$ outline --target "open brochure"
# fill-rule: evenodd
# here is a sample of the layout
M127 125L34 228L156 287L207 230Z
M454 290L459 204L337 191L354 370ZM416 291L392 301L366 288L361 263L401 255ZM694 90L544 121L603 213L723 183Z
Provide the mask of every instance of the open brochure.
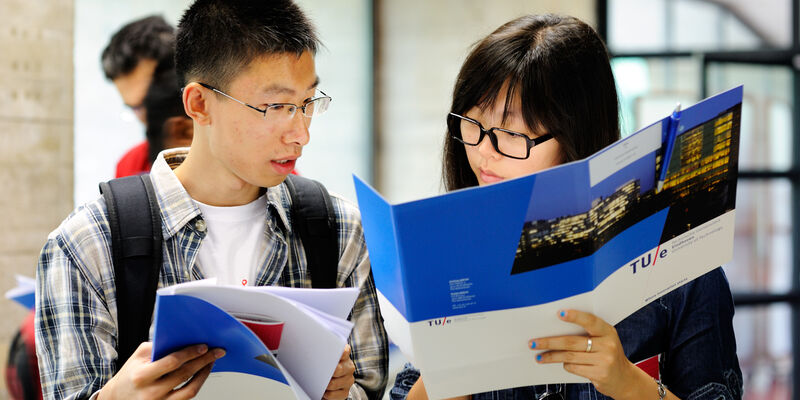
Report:
M322 397L341 356L353 326L347 319L358 295L356 288L330 289L304 289L277 287L222 286L209 280L185 283L158 290L154 316L153 361L189 345L206 344L211 348L225 348L226 355L215 362L212 372L197 397L202 399L239 398L300 399L318 399Z
M35 279L25 276L17 274L15 277L17 286L9 290L5 294L6 298L14 301L30 310L34 310L35 296Z
M742 87L737 87L658 121L622 139L586 159L558 166L532 175L482 187L469 188L426 199L393 205L355 176L356 191L381 308L389 336L422 373L429 394L433 399L536 384L586 382L583 378L565 372L560 364L539 365L526 345L531 338L582 333L579 328L555 318L559 309L571 308L591 312L613 325L666 293L731 260L732 255ZM657 190L663 158L668 159L662 190ZM674 139L672 151L666 150L670 138Z

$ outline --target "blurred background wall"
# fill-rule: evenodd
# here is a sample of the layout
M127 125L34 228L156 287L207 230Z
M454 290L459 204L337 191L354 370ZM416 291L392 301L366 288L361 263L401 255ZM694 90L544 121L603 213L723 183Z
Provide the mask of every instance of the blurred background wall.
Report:
M329 112L313 122L310 141L296 167L302 174L325 182L331 190L355 200L351 174L363 176L394 202L441 193L440 154L453 82L470 45L506 21L528 13L554 12L574 15L592 24L607 39L619 88L624 133L631 132L670 112L677 101L687 104L738 84L745 84L741 139L740 182L737 203L737 231L734 262L725 266L737 302L736 329L747 399L800 399L796 361L800 350L800 251L800 239L795 228L800 221L800 146L797 142L800 50L800 0L436 0L298 0L318 27L324 46L316 58L322 89L334 98ZM130 147L144 139L144 128L124 105L112 84L104 79L98 57L113 33L126 22L149 14L161 14L174 25L190 0L115 2L96 0L55 0L33 3L16 0L0 0L0 14L7 18L0 32L0 205L6 224L0 235L0 291L14 287L14 273L33 276L38 253L48 233L77 205L97 197L97 182L112 178L117 160ZM0 303L0 359L4 360L10 338L26 311L8 301ZM0 379L0 399L7 397Z
M0 11L4 21L0 30L0 210L3 222L0 237L0 286L7 290L15 285L15 274L33 275L38 254L48 234L73 208L73 104L74 98L73 53L74 5L73 0L52 0L44 4L20 0L1 0ZM5 362L12 336L26 314L23 308L9 301L1 301L0 306L0 373L4 373ZM3 379L0 397L7 397Z
M378 19L376 34L378 40L375 53L378 78L376 82L375 113L377 123L375 127L375 183L384 195L394 201L410 200L441 192L441 151L455 78L472 44L511 19L530 13L561 13L573 15L591 24L595 22L595 2L591 0L560 1L554 0L525 1L504 0L488 3L482 0L445 0L439 1L408 0L404 1L379 1L375 15Z

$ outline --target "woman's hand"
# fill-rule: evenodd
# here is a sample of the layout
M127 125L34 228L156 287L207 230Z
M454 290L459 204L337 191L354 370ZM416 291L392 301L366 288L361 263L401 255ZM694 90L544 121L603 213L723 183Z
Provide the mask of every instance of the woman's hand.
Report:
M536 356L537 363L563 363L563 368L570 373L587 378L592 382L597 390L605 395L619 400L632 399L650 398L657 395L656 384L652 378L628 360L624 353L619 337L614 327L592 314L575 310L563 310L558 313L561 320L578 325L587 331L588 336L564 336L532 339L528 346L533 350L548 350Z

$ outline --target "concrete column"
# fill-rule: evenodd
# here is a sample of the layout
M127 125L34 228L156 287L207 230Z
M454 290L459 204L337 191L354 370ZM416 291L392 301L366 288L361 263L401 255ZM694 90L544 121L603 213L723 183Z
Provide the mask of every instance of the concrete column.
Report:
M4 21L0 31L0 142L0 214L3 218L0 233L0 291L5 291L15 286L14 274L34 276L39 252L47 236L73 208L73 0L52 0L44 3L19 0L2 0L0 4L0 13ZM5 376L5 367L10 341L27 311L12 301L0 300L0 336L0 375ZM0 398L8 398L4 379L0 379Z

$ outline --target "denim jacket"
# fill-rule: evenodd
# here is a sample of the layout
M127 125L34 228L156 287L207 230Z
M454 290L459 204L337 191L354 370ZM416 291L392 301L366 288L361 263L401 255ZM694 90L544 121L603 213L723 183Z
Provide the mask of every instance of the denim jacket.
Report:
M729 286L723 270L718 268L654 301L622 321L615 326L628 359L636 362L661 354L659 366L662 381L672 393L683 400L723 400L742 399L742 375L736 354L736 346L732 322L734 308ZM610 398L599 393L591 383L586 384L546 385L514 388L472 395L473 400L497 400L536 399L547 390L562 392L566 400L601 400ZM404 399L413 384L418 378L419 372L409 364L398 375L390 395L393 400ZM659 399L656 391L648 398Z

